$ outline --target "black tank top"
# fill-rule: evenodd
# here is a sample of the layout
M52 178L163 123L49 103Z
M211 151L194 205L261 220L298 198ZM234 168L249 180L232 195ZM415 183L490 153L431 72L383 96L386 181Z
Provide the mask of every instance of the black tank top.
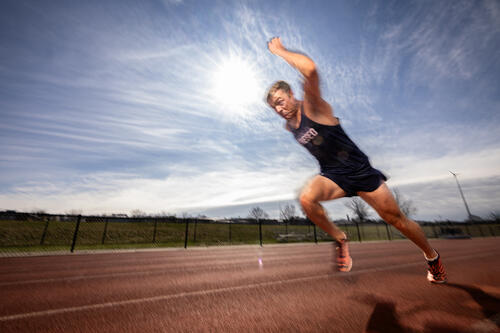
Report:
M302 110L300 126L296 129L289 127L296 140L308 150L318 161L322 172L340 174L349 174L358 172L371 167L368 157L363 153L345 133L340 124L332 126L330 125L323 125L315 122L308 118Z

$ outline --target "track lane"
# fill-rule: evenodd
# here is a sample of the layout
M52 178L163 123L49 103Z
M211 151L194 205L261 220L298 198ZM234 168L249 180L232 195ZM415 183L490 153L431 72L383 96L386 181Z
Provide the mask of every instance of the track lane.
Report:
M80 277L75 280L22 283L30 280L19 279L17 284L3 285L2 290L11 302L0 307L0 329L20 325L27 329L34 322L45 327L51 323L68 331L75 330L62 319L84 316L86 320L78 319L90 328L98 322L112 331L129 326L148 330L152 327L141 327L163 313L160 327L174 317L179 324L170 324L172 330L204 329L196 323L203 323L214 328L225 322L224 316L233 312L228 306L237 304L244 309L244 314L234 315L252 328L252 313L267 318L267 313L273 313L272 321L258 324L271 330L286 327L290 327L328 331L321 323L324 319L314 316L314 321L300 312L295 314L289 325L284 319L290 317L275 310L272 305L294 309L303 307L282 299L286 295L315 309L316 303L340 309L342 313L351 313L358 308L369 308L393 305L396 309L423 306L417 298L411 302L392 292L388 296L382 292L388 285L392 288L404 285L403 292L420 295L414 288L423 289L426 293L442 286L430 286L425 280L425 264L420 253L408 242L352 244L352 253L356 263L353 272L345 275L331 274L331 248L329 244L313 245L307 244L257 248L210 249L203 251L170 251L166 254L152 253L128 254L128 272L133 275L121 275L126 255L115 261L108 255L66 256L60 260L82 260L78 265L84 270L66 278ZM499 250L496 239L443 242L437 244L449 271L455 279L463 275L462 264L477 260L487 273L498 261ZM498 268L495 275L488 273L479 274L468 272L465 277L471 279L488 294L498 295ZM154 264L168 263L172 264L162 272L149 271L144 274L133 271L144 267L141 260L147 260L148 254L152 255ZM331 320L339 324L356 327L356 331L370 323L371 317L365 313L362 326L356 325L352 318L341 316ZM108 266L117 263L107 276L97 277L93 274L99 266L101 256ZM415 326L415 322L438 310L420 310L417 319L406 313L403 317ZM486 318L472 306L472 314L467 327ZM281 301L263 302L263 308L252 309L257 300L253 294ZM446 287L447 293L455 295L465 292L462 287ZM334 291L335 296L331 301L315 288L326 288L328 294ZM212 306L198 308L182 305L211 302ZM456 321L454 316L445 311L444 323ZM50 261L42 260L38 267L50 269ZM64 262L57 262L53 272L59 274ZM99 318L115 318L112 324ZM258 265L258 257L263 259L263 268ZM200 319L202 313L213 319ZM244 329L233 323L229 327ZM180 258L186 258L186 268ZM297 300L297 295L302 295L303 299ZM136 318L141 312L144 318ZM23 258L16 258L20 264ZM197 270L196 259L200 263Z

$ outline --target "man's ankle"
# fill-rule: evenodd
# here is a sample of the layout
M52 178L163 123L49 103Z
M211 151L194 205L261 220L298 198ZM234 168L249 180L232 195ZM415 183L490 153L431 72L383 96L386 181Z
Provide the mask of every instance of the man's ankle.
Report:
M426 256L428 255L424 253L424 257L425 257L427 261L433 261L437 259L439 255L437 252L438 251L433 250L434 254L430 256Z

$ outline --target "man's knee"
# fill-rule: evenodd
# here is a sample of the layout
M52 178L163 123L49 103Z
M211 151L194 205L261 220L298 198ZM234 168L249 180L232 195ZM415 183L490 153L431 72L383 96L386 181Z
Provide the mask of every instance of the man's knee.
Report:
M300 203L302 207L306 212L311 210L318 203L316 199L315 201L311 196L304 193L302 193L299 198Z
M395 211L391 212L382 212L381 217L383 220L392 225L396 228L399 229L404 228L406 224L406 219L403 213L399 211Z

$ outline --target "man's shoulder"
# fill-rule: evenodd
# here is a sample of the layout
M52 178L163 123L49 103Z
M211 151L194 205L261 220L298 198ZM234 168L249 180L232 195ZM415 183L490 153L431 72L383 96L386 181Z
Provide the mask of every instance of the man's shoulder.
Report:
M329 123L333 123L338 124L338 118L336 118L333 111L333 107L327 102L322 99L319 104L308 103L304 103L304 110L306 114L311 120L320 119Z

